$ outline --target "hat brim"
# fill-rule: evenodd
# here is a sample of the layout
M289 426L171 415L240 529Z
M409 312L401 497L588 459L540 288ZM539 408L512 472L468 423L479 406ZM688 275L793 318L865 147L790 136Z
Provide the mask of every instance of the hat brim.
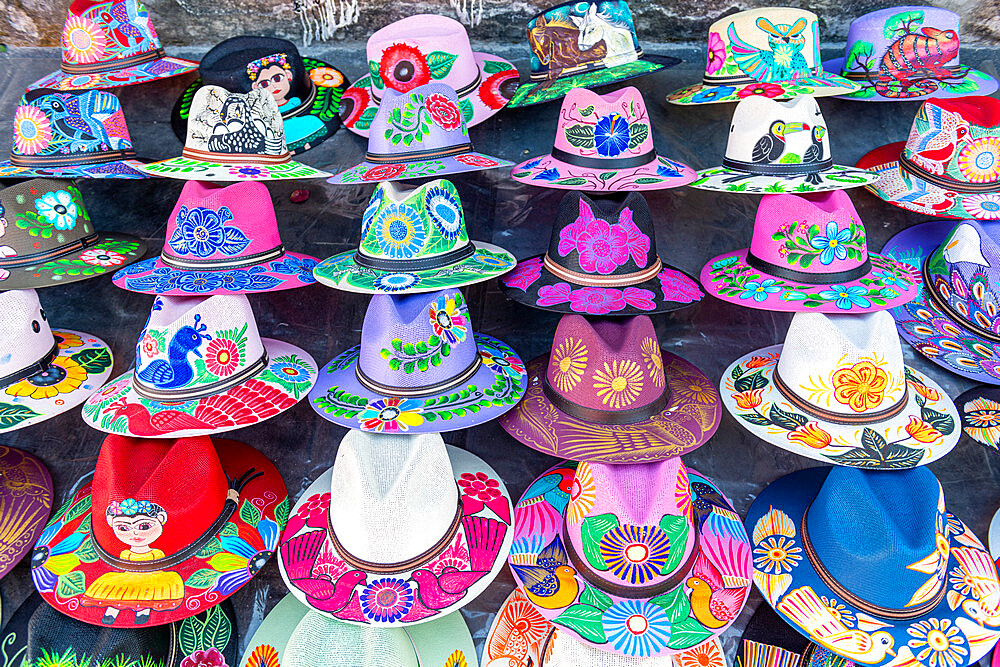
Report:
M861 169L838 165L834 165L827 169L807 175L774 176L754 174L721 166L703 170L697 173L697 180L689 184L693 188L715 191L760 194L820 192L852 188L869 184L877 178L877 174Z
M57 355L51 364L62 369L54 375L51 371L30 377L7 386L0 393L0 433L12 432L52 418L80 405L106 382L112 371L113 357L110 346L102 340L88 333L65 329L52 329L58 348Z
M999 89L997 80L985 72L966 67L966 73L955 82L943 81L922 75L920 79L921 83L932 82L935 89L929 93L922 93L918 86L910 85L904 91L896 81L891 89L893 95L886 95L879 91L874 83L868 80L858 81L861 87L857 91L837 96L841 99L870 102L902 102L952 98L973 95L989 95ZM823 67L825 71L843 72L844 56L823 62Z
M517 78L519 74L515 66L509 61L496 55L480 52L473 52L472 54L482 74L479 85L469 93L459 97L467 127L472 127L483 122L507 106L510 100L502 89L502 83L511 78ZM341 112L341 119L346 127L355 134L367 138L370 131L370 127L379 106L370 93L371 74L367 74L353 83L344 93L341 99L351 99L352 107L346 118ZM471 114L467 105L471 105Z
M332 468L323 473L301 496L290 514L292 518L282 537L279 553L279 569L287 587L300 602L329 617L348 623L378 627L400 627L433 622L469 604L484 591L503 568L513 540L511 499L503 481L485 461L466 451L447 445L447 451L456 483L464 476L484 475L495 481L500 495L487 502L465 495L461 498L462 514L457 533L432 561L408 564L402 569L388 573L383 569L364 570L364 565L350 565L342 557L329 532L329 511ZM452 574L468 573L469 577L458 577L447 585L455 592L447 596L438 579L446 567L452 568ZM452 596L458 597L449 604L443 604Z
M691 452L707 442L715 432L721 420L722 412L720 397L714 385L703 372L685 359L661 349L663 368L668 386L671 391L667 406L658 413L644 420L629 424L600 424L581 420L556 408L545 394L543 386L549 355L536 358L527 365L528 385L524 397L513 410L499 419L500 426L521 443L545 454L559 458L615 464L628 464L658 461Z
M816 615L836 604L840 611L834 614L845 627L845 631L858 631L866 634L864 641L871 641L869 633L886 632L892 637L895 656L885 654L879 659L876 646L864 655L866 666L921 664L915 656L931 650L924 639L933 628L946 629L948 646L934 651L947 651L952 664L962 667L977 661L993 647L1000 635L1000 630L984 628L965 612L965 608L978 607L978 601L969 597L964 578L981 576L967 572L954 554L956 548L964 548L971 554L981 552L989 559L981 542L960 520L949 513L946 529L951 547L944 585L948 589L939 604L926 614L907 620L896 620L887 616L873 617L830 588L819 575L808 557L797 550L797 558L786 558L778 564L769 556L772 545L780 545L784 553L800 548L803 517L829 472L830 467L817 467L794 472L777 479L762 490L748 510L745 524L752 535L755 556L753 580L765 599L787 623L814 642L835 653L844 655L845 638L837 632L810 635L799 623L809 623L817 617L795 619L782 609L786 606L801 610L814 609ZM866 521L873 517L845 517L844 521ZM892 572L884 574L887 587L892 583ZM932 571L929 576L932 583L937 575ZM952 650L952 646L962 648L961 652Z
M683 186L692 182L697 178L697 173L685 164L658 155L649 165L626 169L597 169L572 165L548 155L544 155L527 160L515 166L511 171L511 177L517 181L540 187L593 192L607 192L659 190Z
M167 56L144 64L105 72L71 75L58 70L36 81L27 87L28 91L43 88L50 88L66 91L115 88L151 82L176 76L197 70L199 62Z
M702 298L703 294L696 280L678 268L665 264L659 274L649 280L629 286L609 288L588 286L569 282L554 275L544 265L542 254L519 262L516 269L500 279L501 289L508 298L531 307L552 312L615 316L629 316L669 312L686 307Z
M977 386L966 391L955 399L955 403L961 414L963 430L973 440L995 451L1000 451L1000 388L996 387ZM991 552L1000 555L1000 522L995 515L990 528L989 541Z
M512 166L510 161L475 152L424 161L376 164L364 161L327 179L328 183L337 184L373 183L422 178L437 178L451 174L471 172Z
M347 251L321 261L314 269L314 275L318 282L338 290L371 294L390 293L399 295L430 292L448 288L466 286L486 281L510 271L517 264L514 256L499 246L479 241L472 241L476 249L474 254L458 262L444 267L408 272L396 272L382 271L361 266L355 262L355 250Z
M246 268L211 271L182 270L166 265L160 256L145 260L115 273L112 280L117 287L133 292L174 296L206 296L220 294L247 294L279 291L307 286L316 283L312 270L318 262L316 258L300 253L286 251L280 256L265 263Z
M545 606L533 602L535 610L569 636L605 651L625 656L646 657L675 654L697 646L720 635L736 620L737 613L720 627L707 628L692 613L692 589L682 582L674 590L645 593L637 589L624 598L600 587L567 563L573 571L573 582L560 580L559 588L576 589L576 595L545 600ZM694 532L701 547L698 559L706 561L727 577L727 590L745 601L751 587L749 539L735 509L714 483L693 469L687 468L692 502L707 506L707 510L693 510L692 519L699 524ZM528 584L518 572L521 566L535 566L540 553L557 538L565 540L566 513L574 502L587 511L593 506L596 489L582 490L576 499L568 502L554 494L528 497L537 481L556 471L574 473L578 464L566 461L550 468L532 483L513 511L516 532L509 559L515 581L523 590ZM627 622L634 614L645 617L646 631L634 632L636 624ZM627 587L630 583L624 579L619 585Z
M893 308L914 299L919 292L921 283L919 270L914 271L907 265L881 254L868 253L872 269L858 279L837 284L797 284L750 266L747 261L748 248L714 257L701 269L700 280L707 293L727 302L755 309L783 312L864 313Z
M346 77L340 70L325 62L314 58L303 57L302 61L306 72L316 89L316 95L311 104L302 104L291 112L284 122L286 144L294 156L317 146L334 135L342 125L338 114L341 96L348 86ZM171 126L176 136L181 142L185 141L191 103L196 92L205 84L200 77L190 84L176 101L171 113ZM325 73L329 71L332 78L318 84L312 76L315 71L318 79L321 71ZM312 121L306 119L315 119L319 124Z
M0 537L0 579L4 576L30 551L49 518L53 500L53 485L49 472L41 461L29 453L10 447L0 446L0 501L3 505L4 530Z
M781 91L770 90L767 96L777 100L787 100L806 95L814 97L822 97L842 95L858 89L858 84L825 70L821 75L781 81L765 82L755 82L747 84L727 85L709 85L698 83L676 90L665 98L669 103L679 105L693 105L738 102L747 97L753 96L755 87L761 84L781 87Z
M958 375L989 384L1000 384L1000 356L995 343L984 338L972 328L954 319L940 310L921 290L917 297L891 311L900 336L917 351L936 364ZM951 221L932 221L908 227L891 238L882 250L885 255L910 265L919 274L928 255L935 251L957 224Z
M41 168L20 167L12 164L9 160L0 162L0 178L25 178L46 177L72 179L77 178L83 178L106 179L110 178L123 179L147 179L153 176L142 171L143 162L135 159L127 159L96 164L61 167Z
M114 567L99 556L92 532L92 522L105 521L105 508L91 508L91 481L81 487L72 499L56 512L38 540L32 562L32 578L36 588L47 602L66 615L91 624L121 628L154 626L182 620L215 606L247 584L273 554L287 516L288 500L283 480L272 462L255 449L241 442L223 439L212 439L227 479L238 480L252 470L260 476L251 476L239 493L238 505L218 532L206 538L204 548L180 563L155 572L135 572ZM134 613L149 609L149 620L137 626ZM108 609L120 610L111 623L106 615ZM103 545L115 554L125 544Z
M728 367L719 385L724 405L745 429L765 442L808 458L831 464L877 470L898 470L928 464L947 454L957 443L961 434L957 409L945 390L928 376L908 365L905 370L906 407L896 417L863 425L842 424L808 414L791 403L775 385L773 377L783 345L779 344L753 351L738 359ZM823 394L830 400L833 392L820 377L815 394L821 401ZM921 431L919 441L907 431L915 422ZM843 407L831 401L830 409Z
M305 396L316 380L316 365L311 355L297 347L281 341L261 338L268 357L267 367L255 376L221 393L187 401L161 402L142 397L133 386L133 371L126 372L89 398L82 410L84 423L103 432L139 437L186 437L217 434L258 423L290 409Z
M676 57L654 54L647 54L634 61L608 68L604 68L544 81L533 82L529 79L522 82L513 96L508 106L514 108L530 106L559 99L574 88L594 88L635 78L677 65L682 61Z
M147 175L183 180L193 180L231 182L250 180L274 180L307 179L327 177L329 173L295 161L290 161L279 164L226 164L194 160L182 156L142 165L140 169Z
M77 282L101 276L138 261L142 258L148 248L146 242L138 237L115 232L101 232L99 242L82 249L51 258L41 264L33 266L15 268L8 271L0 270L0 290L28 289L37 289Z
M525 392L525 367L517 353L504 342L483 334L474 333L482 363L474 375L460 387L453 387L440 393L414 398L406 398L375 393L361 384L356 372L361 346L351 348L336 357L321 370L315 386L309 394L310 404L321 417L348 428L371 432L437 433L464 429L490 421L511 410Z

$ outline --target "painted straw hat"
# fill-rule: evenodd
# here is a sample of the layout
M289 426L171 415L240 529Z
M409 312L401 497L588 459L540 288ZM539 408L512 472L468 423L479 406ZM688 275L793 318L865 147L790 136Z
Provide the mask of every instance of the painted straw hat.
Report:
M750 247L720 255L708 261L701 271L701 283L709 294L728 302L756 309L788 312L861 313L892 308L914 299L920 288L919 273L903 262L869 251L865 226L846 191L836 190L813 194L783 194L763 196L758 204Z
M127 290L150 294L185 295L234 294L269 292L301 287L315 283L312 270L319 260L308 255L287 251L281 241L273 204L266 185L260 182L238 182L224 187L198 181L188 181L184 186L167 222L164 247L160 255L117 272L114 277L115 285Z
M970 389L963 393L955 399L955 403L961 413L961 419L964 433L977 442L996 451L1000 451L1000 387L978 386ZM1000 549L1000 539L994 540L993 536L994 532L991 524L990 543ZM994 519L998 531L1000 531L1000 522Z
M97 2L93 0L74 0L68 10L62 33L62 64L60 69L31 84L27 89L53 88L63 90L78 90L100 88L113 88L149 82L190 72L198 67L198 62L167 56L154 29L146 7L140 0L114 0L110 2Z
M656 190L682 186L696 179L696 173L687 165L658 155L653 145L652 124L640 92L631 86L603 95L579 87L567 93L561 107L553 148L549 154L530 158L511 169L512 179L541 187L584 191L607 192L634 190Z
M394 628L361 627L333 620L303 604L289 593L267 615L251 639L240 663L241 667L423 667L478 667L475 645L461 613L454 613L424 624Z
M289 409L308 393L316 379L316 363L306 351L284 342L260 337L247 296L222 294L203 297L156 296L146 325L137 340L135 366L88 399L83 408L84 421L92 427L110 433L157 438L215 434L258 423Z
M570 192L562 197L552 228L548 252L519 262L515 269L500 279L505 295L514 300L536 308L559 312L626 316L666 312L685 307L701 299L703 295L696 281L681 270L663 263L657 253L654 227L648 205L642 194L634 192L611 199L593 199L582 193Z
M72 330L51 329L45 312L40 305L35 290L10 290L0 292L0 350L4 351L0 361L0 433L14 431L51 418L79 405L102 386L111 374L113 359L110 347L102 340L90 334Z
M757 194L791 192L808 192L834 190L856 187L874 181L876 174L860 169L834 164L827 125L817 102L812 96L804 95L787 101L780 101L758 96L747 97L738 104L734 113L725 156L721 166L700 171L691 186L699 189Z
M499 56L472 51L465 26L452 18L431 14L419 14L406 17L374 32L369 38L366 46L368 73L353 83L344 93L341 99L340 117L347 128L359 136L367 137L379 106L388 89L404 93L424 84L435 82L446 84L457 92L461 111L468 126L472 127L491 117L507 104L518 84L518 73L514 65Z
M630 8L625 0L588 0L583 2L572 0L546 9L529 20L527 27L528 44L531 52L529 77L523 80L511 99L510 107L527 106L557 99L577 88L590 88L620 82L676 65L681 61L671 56L646 54L639 44Z
M502 481L486 462L463 450L445 445L439 434L405 435L372 435L351 429L340 443L335 464L307 489L293 509L279 548L279 564L285 583L296 598L327 617L354 624L378 627L399 627L437 621L469 603L482 593L503 568L513 537L511 499Z
M998 83L990 74L960 64L960 17L956 12L928 6L897 6L870 12L853 20L849 27L845 56L822 63L826 71L837 72L862 86L859 90L840 96L846 99L869 101L904 101L989 94L997 90Z
M6 576L33 546L49 517L53 500L53 485L49 472L41 461L27 452L5 446L0 446L0 501L4 511L0 515L0 577Z
M324 366L309 397L312 408L324 418L351 429L379 432L435 433L463 429L490 421L511 409L525 392L525 367L518 354L503 341L475 332L465 299L459 289L451 288L436 292L396 297L376 294L369 303L361 329L361 343L340 354Z
M338 114L341 95L348 85L342 72L322 60L301 56L293 42L273 37L241 35L227 39L217 44L205 54L198 66L199 78L190 84L176 101L171 114L172 128L179 139L184 140L193 98L198 89L206 85L218 86L232 92L245 93L258 88L271 92L282 116L286 143L293 155L314 148L333 135L342 126Z
M959 440L958 412L944 389L922 372L904 364L902 349L891 317L886 311L853 315L828 315L820 313L795 313L783 343L756 350L740 358L728 367L720 384L723 403L743 427L766 442L808 458L839 465L873 469L901 469L927 464L947 454Z
M288 514L288 500L283 480L271 461L248 445L235 441L201 437L145 440L111 434L103 440L93 476L54 516L38 539L32 557L32 580L45 600L62 613L90 624L120 627L155 626L185 619L214 607L250 581L272 556Z
M247 93L232 93L219 86L207 85L198 89L192 100L185 144L181 156L140 166L144 172L153 175L186 180L221 181L298 179L323 177L330 174L293 160L285 142L283 120L274 97L263 88L256 88Z
M137 159L119 100L110 92L98 90L76 92L39 89L26 92L14 112L12 146L8 160L0 162L0 178L29 178L37 176L64 178L149 178L140 169L142 162Z
M837 466L804 469L784 476L764 488L750 507L745 521L754 546L754 582L766 600L786 622L813 642L857 665L925 665L934 660L961 667L974 663L986 654L1000 637L1000 598L996 567L980 541L961 520L948 512L942 487L927 466L901 471L869 471Z
M515 580L538 612L573 639L583 641L600 650L639 658L682 652L719 636L739 616L751 587L751 550L740 517L715 485L696 471L687 469L678 456L663 461L622 466L596 463L563 463L550 469L530 485L514 509L515 533L509 561Z
M865 187L884 201L904 209L938 217L989 220L1000 220L1000 100L991 97L972 96L955 99L927 100L919 108L907 140L882 146L868 153L858 161L858 166L876 173L878 178Z
M146 253L146 242L130 234L96 231L78 189L71 180L31 179L0 190L0 289L6 290L49 287L93 278L137 261Z
M714 434L722 415L719 396L711 381L694 364L660 348L651 320L644 315L621 319L588 319L578 314L564 315L557 326L550 353L534 359L527 366L528 380L524 400L499 420L501 427L524 445L559 458L625 464L660 460L685 454L701 446Z
M444 83L428 83L405 92L387 91L372 122L367 151L362 162L326 180L334 184L349 184L363 182L377 182L445 176L451 174L511 166L509 161L474 152L457 93Z
M516 265L514 256L502 248L486 242L469 240L462 204L455 186L448 180L438 179L410 189L393 183L379 183L363 215L360 244L357 250L346 251L321 261L314 269L314 275L320 283L345 291L375 294L428 292L479 283L504 274Z

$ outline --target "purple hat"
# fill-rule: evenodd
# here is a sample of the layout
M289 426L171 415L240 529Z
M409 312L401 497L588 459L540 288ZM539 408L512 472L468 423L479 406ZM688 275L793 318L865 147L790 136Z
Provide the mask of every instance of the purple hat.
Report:
M528 363L528 384L523 401L499 420L500 425L521 443L546 454L569 459L623 464L654 461L685 454L702 445L714 434L721 418L720 397L712 382L693 364L660 348L651 320L643 315L622 319L602 319L591 321L580 315L564 315L557 326L550 353Z
M701 299L703 293L695 280L677 268L664 264L657 254L654 228L648 205L642 194L635 192L613 199L593 199L579 192L569 192L562 198L552 230L548 252L519 262L516 268L501 279L505 294L512 299L530 306L558 312L625 316L666 312L681 308Z
M53 498L53 485L49 473L41 461L26 452L0 445L0 476L5 481L0 488L0 501L3 507L2 528L0 535L0 577L6 575L32 547L45 526L51 510Z
M362 325L361 344L342 353L321 369L318 381L308 397L315 411L332 422L361 431L431 433L458 430L490 421L511 409L525 393L525 369L520 357L506 343L473 331L469 311L462 293L454 287L442 291L403 296L375 295L370 302Z
M474 152L456 91L444 83L429 83L405 92L387 90L372 123L365 160L359 164L328 179L332 184L348 184L360 182L377 182L417 178L441 177L448 174L475 171L511 165L509 161Z

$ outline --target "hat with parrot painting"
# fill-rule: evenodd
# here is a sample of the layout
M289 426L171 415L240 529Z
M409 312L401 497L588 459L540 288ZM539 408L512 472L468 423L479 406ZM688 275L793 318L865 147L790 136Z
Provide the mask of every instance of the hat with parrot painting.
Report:
M680 653L718 637L740 614L751 588L751 553L749 539L734 508L713 482L685 466L679 456L657 462L622 465L565 462L549 469L530 485L514 509L514 540L508 560L515 579L534 608L568 638L585 642L602 651L642 658Z

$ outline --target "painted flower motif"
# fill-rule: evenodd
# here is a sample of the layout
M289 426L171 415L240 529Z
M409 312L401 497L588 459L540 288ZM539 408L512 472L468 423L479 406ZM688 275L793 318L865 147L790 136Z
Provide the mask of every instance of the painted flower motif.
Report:
M270 173L267 167L246 165L242 166L234 166L229 168L228 173L242 178L254 179L261 178L267 178Z
M413 207L403 204L392 203L382 209L374 222L372 231L381 252L388 257L396 259L409 259L420 253L424 249L426 242L426 235L419 214Z
M28 105L17 106L14 116L13 126L14 130L13 135L14 145L17 152L23 155L33 155L43 152L48 146L52 138L51 124L44 112L36 107Z
M755 389L742 392L731 394L732 398L736 401L738 407L743 410L751 410L761 405L763 389Z
M642 391L644 378L642 370L634 360L613 360L610 365L605 361L603 369L599 369L595 372L593 386L604 405L616 410L627 407L636 400Z
M462 127L462 114L456 103L440 93L433 93L425 97L424 104L432 119L436 124L446 130L454 130Z
M580 382L587 367L588 357L589 352L584 342L570 337L560 342L553 351L550 366L551 377L553 382L558 390L565 393L570 391Z
M572 526L578 525L592 510L596 501L596 486L589 465L585 462L580 462L577 467L572 482L566 516L568 524Z
M309 70L308 75L311 81L316 85L322 87L336 87L344 84L344 78L342 74L335 69L327 67L319 67Z
M408 613L413 604L415 596L413 588L406 582L393 578L383 578L374 581L364 588L359 597L364 614L373 620L383 623L389 623L397 621Z
M867 295L867 289L862 286L856 285L848 287L841 285L833 285L828 288L818 292L818 296L834 302L837 307L844 310L849 310L853 307L867 308L871 305L870 301L863 295Z
M883 269L881 270L873 271L871 275L872 279L879 280L885 286L893 286L902 289L908 289L908 284L899 279L902 277L892 270Z
M821 264L830 265L834 259L843 260L847 259L847 249L845 245L851 238L851 232L850 228L839 230L835 221L829 221L826 226L825 235L815 235L810 241L810 245L817 250L821 250L820 257Z
M676 391L677 395L689 400L705 405L710 405L717 402L718 396L710 384L703 384L689 377L683 381L677 382L675 387L672 384L672 389Z
M966 195L961 200L962 206L967 213L975 219L986 220L995 220L1000 219L1000 194L994 193L984 193L986 194Z
M36 374L6 387L6 393L13 396L40 399L52 398L60 394L69 393L79 389L87 379L88 375L86 369L77 362L69 357L57 356L45 371Z
M477 93L479 98L489 109L496 110L503 108L514 94L519 84L519 76L516 70L504 70L490 75L479 87Z
M455 194L445 188L436 186L427 190L424 196L424 208L439 231L446 239L453 240L459 237L463 228L463 218L461 204Z
M330 493L324 493L322 494L315 494L310 497L298 507L295 517L298 522L313 528L326 528L327 514L329 509L331 497Z
M995 182L1000 174L1000 138L994 137L984 137L967 142L958 154L958 168L968 181L975 183Z
M640 267L645 267L648 262L648 256L651 245L651 241L649 237L641 231L634 222L632 210L627 207L622 209L619 215L618 227L625 233L625 247L628 251L634 263Z
M74 229L79 212L78 208L71 195L67 190L48 191L34 202L37 213L57 229L64 230Z
M185 656L180 663L180 667L228 667L223 655L217 648L213 647L207 650L196 650L191 655Z
M776 84L764 82L758 82L748 85L741 89L737 94L740 99L742 99L753 96L761 96L769 98L774 98L782 95L785 91L783 87Z
M181 206L175 218L175 228L168 241L168 245L176 253L182 255L192 255L198 258L206 258L218 253L228 256L236 255L248 247L251 241L243 231L236 226L227 224L234 218L231 210L225 206L215 209L210 208Z
M79 335L63 331L56 330L52 332L60 349L67 348L82 347L83 343L82 339Z
M689 303L700 300L703 294L697 283L681 272L670 269L666 269L658 274L661 289L664 299L681 303Z
M657 577L666 563L670 553L670 539L663 530L655 526L620 525L612 529L601 538L598 546L601 557L610 572L623 581L632 585L641 585Z
M739 296L740 299L752 299L758 302L762 302L766 300L770 294L781 292L782 287L778 281L771 279L766 279L761 281L747 281L744 285L744 290Z
M653 310L656 306L655 300L655 295L652 291L641 288L631 287L625 287L622 291L622 297L626 304L635 308L646 311Z
M725 86L719 86L712 88L704 88L693 96L691 102L696 104L707 103L726 98L732 95L735 91L735 87Z
M606 157L616 157L628 148L630 139L630 130L628 121L618 113L611 113L598 119L593 131L595 147L599 155Z
M520 382L520 378L524 375L525 371L523 363L515 355L507 355L495 350L491 350L484 346L479 348L482 364L488 367L496 373L501 373Z
M959 628L948 619L929 618L915 623L907 627L907 633L913 638L906 643L914 652L915 657L920 663L929 667L959 667L966 664L969 651L964 634L960 632Z
M370 96L367 88L351 87L341 96L340 113L341 119L345 126L350 127L354 127L363 114L367 109L370 103Z
M753 560L755 569L765 573L779 575L793 570L802 559L802 549L796 545L796 541L784 535L771 535L760 541L753 551Z
M616 268L623 265L628 261L629 251L626 245L626 232L618 225L611 225L605 220L598 217L591 221L576 235L576 248L579 258L580 269L588 273L598 273L604 275L612 273Z
M305 384L310 381L312 374L311 370L303 364L293 361L298 358L293 355L292 356L280 357L272 360L268 367L269 371L284 382L294 385L299 384Z
M387 86L400 92L406 92L431 81L431 72L424 54L417 48L405 43L394 43L383 51L379 65L379 75Z
M207 370L220 377L227 377L239 368L242 357L238 347L234 341L220 337L215 337L209 343L204 354L205 361Z
M468 663L463 652L456 648L449 656L442 667L468 667Z
M723 67L726 57L726 48L720 34L713 31L709 34L706 74L713 74L719 71Z
M397 177L406 170L406 166L402 164L385 164L367 169L361 176L362 181L378 182L390 180Z
M499 162L490 158L481 155L473 154L461 154L461 155L452 156L454 160L468 166L485 168L498 166Z
M885 370L864 359L848 367L839 369L832 374L831 380L834 390L834 398L843 405L848 405L854 412L864 412L875 408L882 403L888 384L888 376Z
M451 295L441 295L428 308L428 316L433 333L453 345L466 339L468 326L468 311L461 296Z
M905 429L911 438L921 443L927 444L931 444L937 441L944 436L930 424L915 416L911 415Z
M83 64L98 62L104 57L108 40L101 26L85 16L71 15L66 20L62 35L62 45L64 58L70 63Z
M249 581L269 560L277 547L281 533L281 529L275 520L262 517L252 531L244 531L228 535L223 535L219 538L223 550L212 555L207 562L208 566L221 574L215 581L210 590L219 592L223 595L230 595Z
M542 270L542 262L541 258L534 258L520 263L510 272L501 279L506 287L519 289L525 292L541 276Z
M472 497L485 503L487 503L499 498L503 495L499 489L499 482L482 472L476 473L462 473L457 483L463 495Z
M570 308L576 312L585 312L591 315L600 315L621 310L626 306L622 291L614 288L586 287L570 291L569 296Z
M403 399L392 397L370 402L357 416L361 429L367 431L386 432L393 433L401 431L406 431L412 426L419 426L425 421L421 414L422 402L415 399Z
M254 649L247 660L245 667L280 667L278 652L273 646L265 644L261 644Z
M653 385L657 387L663 387L665 383L665 378L663 368L662 353L657 341L650 337L645 337L640 344L640 349L644 364L647 372Z
M569 284L564 282L560 282L552 285L541 286L538 290L538 297L535 303L539 306L544 306L555 305L569 302L572 290Z
M198 293L210 291L224 287L224 280L222 276L216 273L200 272L191 271L176 275L176 287L185 291Z
M126 257L118 252L93 248L80 253L79 259L89 264L104 267L117 266L122 264L126 261Z
M788 432L786 436L788 440L816 449L821 449L826 447L832 442L832 438L831 434L821 428L817 422L813 421L799 426Z
M630 656L649 657L659 652L666 647L669 640L671 623L665 611L652 603L640 600L625 600L614 603L603 615L604 625L609 643L618 651Z
M373 281L373 287L378 290L385 292L396 292L404 290L415 285L420 281L420 277L414 274L408 273L392 273L383 275L376 277Z
M673 656L675 661L679 667L726 667L725 657L717 641L708 641L700 645L677 654Z
M853 628L857 622L853 613L845 605L840 603L835 598L828 598L825 596L821 596L821 600L833 616L849 628Z

